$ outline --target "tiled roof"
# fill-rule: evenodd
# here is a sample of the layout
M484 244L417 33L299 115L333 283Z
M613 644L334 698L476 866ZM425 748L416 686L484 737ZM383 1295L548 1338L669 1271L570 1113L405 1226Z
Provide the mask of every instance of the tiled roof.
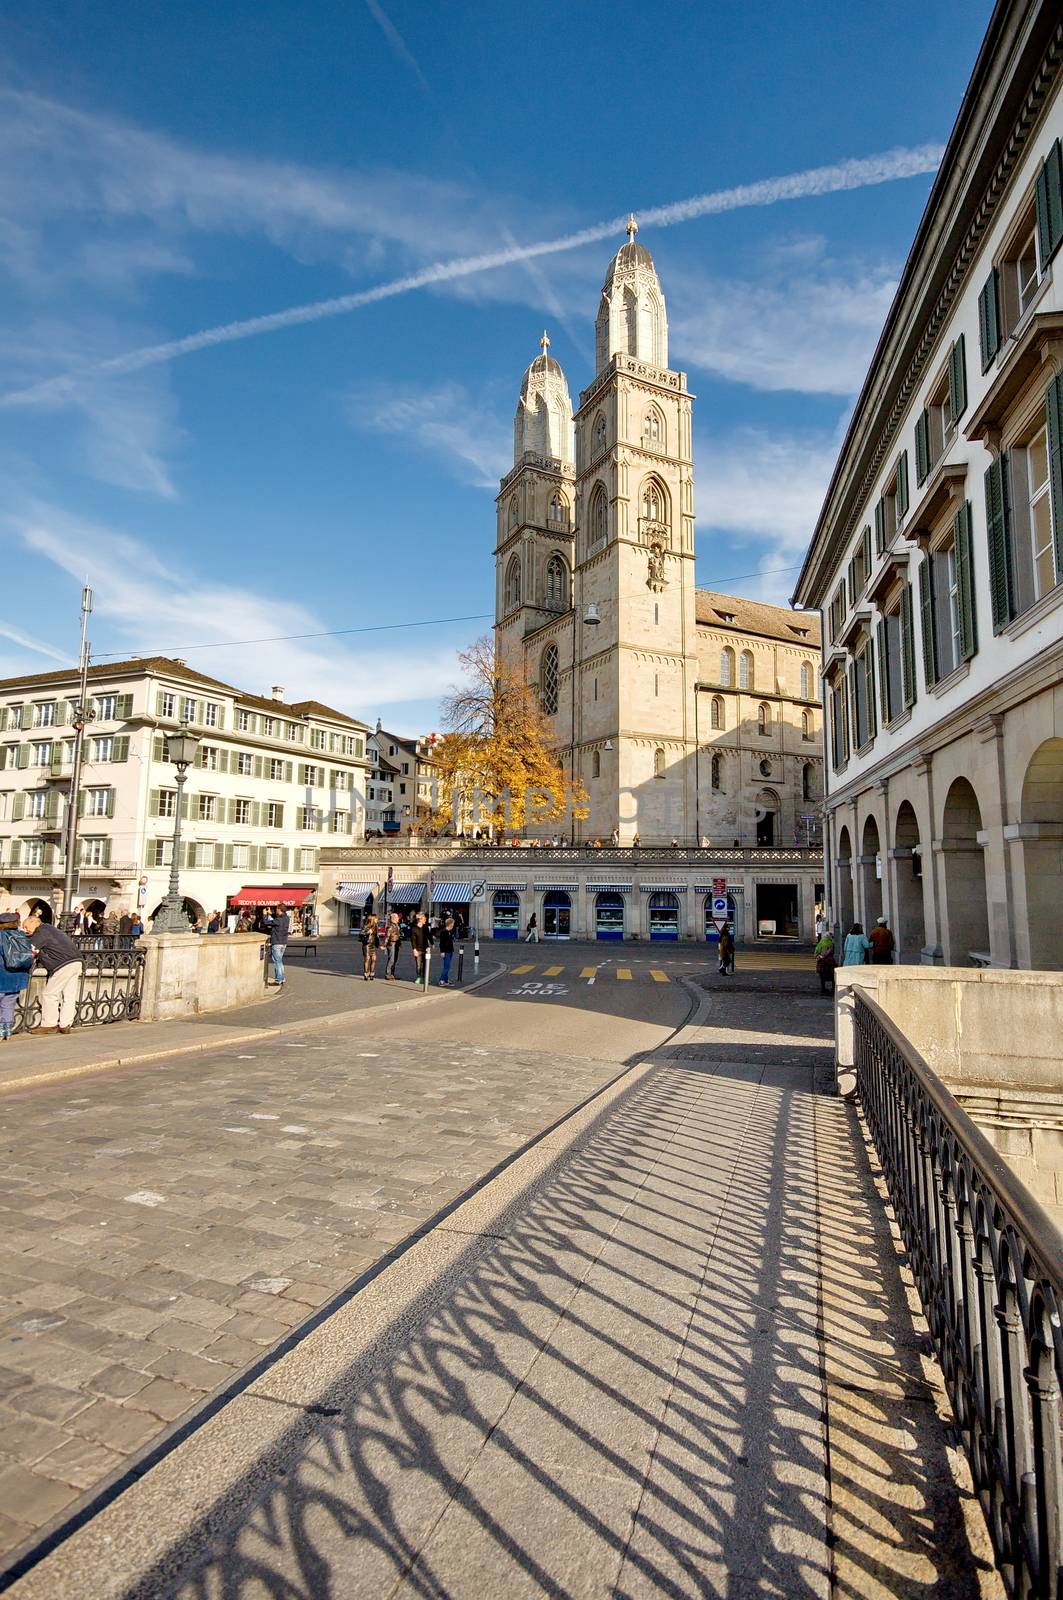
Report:
M819 648L821 634L819 613L799 611L698 588L695 593L696 621L701 624L783 640L812 648Z

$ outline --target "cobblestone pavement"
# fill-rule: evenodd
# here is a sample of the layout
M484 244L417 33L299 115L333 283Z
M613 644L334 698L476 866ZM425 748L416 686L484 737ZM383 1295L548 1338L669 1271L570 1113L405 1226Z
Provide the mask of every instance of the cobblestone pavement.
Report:
M617 1073L618 1064L522 1049L499 1049L306 1034L12 1096L3 1101L0 1256L0 1547L9 1552L74 1505L85 1492L121 1473L132 1456L231 1379L485 1173Z

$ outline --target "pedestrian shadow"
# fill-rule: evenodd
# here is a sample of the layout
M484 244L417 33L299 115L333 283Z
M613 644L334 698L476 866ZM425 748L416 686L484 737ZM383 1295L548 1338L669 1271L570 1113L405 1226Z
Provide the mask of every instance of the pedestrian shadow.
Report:
M278 1446L220 1498L127 1594L126 1600L308 1600L401 1594L464 1600L602 1596L827 1597L842 1570L845 1593L969 1597L981 1593L941 1428L920 1371L921 1343L851 1108L817 1092L812 1069L665 1059L505 1216L496 1235L477 1235L445 1276L345 1374L300 1409ZM278 1382L255 1386L263 1407L288 1404Z

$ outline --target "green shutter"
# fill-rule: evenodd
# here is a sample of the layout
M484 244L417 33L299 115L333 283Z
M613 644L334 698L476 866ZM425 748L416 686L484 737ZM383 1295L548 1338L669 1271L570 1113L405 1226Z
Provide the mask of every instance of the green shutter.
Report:
M109 818L113 818L115 814L115 790L111 787L107 792L105 807L105 815Z
M900 455L897 462L895 503L896 507L896 520L898 527L907 513L910 503L908 453L905 449Z
M21 855L21 841L16 839L11 842L9 859L12 866L19 866Z
M1063 239L1063 164L1060 140L1056 139L1038 175L1036 185L1036 208L1039 255L1042 268L1049 262Z
M967 390L965 352L965 336L961 333L953 344L949 356L949 408L951 422L954 426L967 408Z
M884 499L880 498L874 508L875 543L876 553L881 555L885 548L886 541L885 534L886 524Z
M220 705L217 708L217 721L216 726L221 729L225 728L225 719L226 715L224 706Z
M852 661L848 670L848 700L850 725L853 731L852 745L854 749L860 748L859 741L858 693L857 688L857 674L863 670L860 663Z
M849 606L851 607L855 605L857 593L856 578L856 561L855 556L849 560L848 569Z
M994 267L980 293L978 303L980 345L982 370L986 371L1000 347L999 302L999 271Z
M985 490L992 617L994 631L998 632L1008 624L1014 614L1013 604L1012 561L1007 456L1001 452L991 463L985 474Z
M194 841L187 841L185 844L185 869L195 869L195 864L196 846Z
M293 781L294 766L290 760L285 763L285 782L289 784Z
M281 863L280 870L286 873L289 869L289 851L288 847L283 847L280 853L280 857Z
M62 726L66 725L70 708L67 701L61 699L56 701L55 706L53 726Z
M862 534L862 548L863 584L867 583L871 569L871 530L870 525L865 525Z
M25 814L25 808L26 796L24 792L18 792L13 796L12 809L12 821L21 821Z
M261 756L256 755L253 762L254 768L254 777L257 779L262 779L264 775L264 762Z
M1057 578L1063 576L1063 375L1056 377L1049 386L1046 395L1048 431L1051 510L1054 539Z
M933 588L930 555L924 555L919 568L919 581L922 639L925 678L928 688L933 686L937 681L937 653L933 611Z
M284 809L283 805L279 805L277 809L277 815L278 819L275 825L278 829L283 829L284 825Z
M164 695L161 691L156 694L156 716L163 716Z
M84 817L86 811L87 795L84 790L80 790L77 797L77 814L79 818Z
M235 798L229 798L227 801L223 799L221 803L224 808L224 819L231 826L236 823L236 810L237 802Z
M58 790L50 789L46 791L45 806L45 816L47 820L54 821L58 817L60 796Z
M160 790L154 789L149 792L149 816L155 818L160 817Z
M836 689L832 688L830 702L830 720L832 761L836 771L841 765L841 752L839 699Z
M233 867L233 844L226 844L223 848L223 871L231 871Z
M101 866L109 866L111 863L111 857L112 841L110 837L106 837L103 843L103 856Z
M865 686L867 717L867 728L868 742L875 737L877 730L877 723L875 697L875 686L874 651L869 637L864 653L863 662L865 677Z
M929 413L925 408L915 423L915 449L917 485L921 485L927 478L930 468Z
M226 773L229 769L229 753L227 749L221 748L218 755L218 770Z
M221 843L215 843L213 857L213 866L214 870L220 871L224 869L225 846Z
M258 829L262 824L262 803L254 800L251 805L251 826Z
M128 760L130 741L128 736L123 735L115 738L113 742L111 762L124 762Z
M163 752L164 740L160 735L153 738L152 747L152 757L155 762L160 763L163 761Z
M133 695L129 693L117 695L115 717L119 720L129 719L133 713Z
M977 650L977 631L971 541L971 525L970 502L964 502L954 518L954 527L958 588L961 658L965 661L971 659Z
M182 820L189 820L191 795L186 791L181 794L180 811Z
M21 744L18 749L18 755L16 764L18 769L25 769L29 766L30 748L28 744Z

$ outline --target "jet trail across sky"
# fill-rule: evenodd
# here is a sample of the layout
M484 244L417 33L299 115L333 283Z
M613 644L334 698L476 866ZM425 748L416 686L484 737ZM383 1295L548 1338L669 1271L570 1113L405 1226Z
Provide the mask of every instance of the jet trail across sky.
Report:
M200 350L344 314L375 303L438 284L581 247L623 233L626 217L617 217L556 238L438 262L365 290L291 307L281 311L219 325L167 342L141 348L0 396L0 408L60 401L85 378L126 374L183 357ZM866 187L937 171L944 150L941 144L928 144L886 152L717 191L638 212L640 225L661 228L715 214Z

